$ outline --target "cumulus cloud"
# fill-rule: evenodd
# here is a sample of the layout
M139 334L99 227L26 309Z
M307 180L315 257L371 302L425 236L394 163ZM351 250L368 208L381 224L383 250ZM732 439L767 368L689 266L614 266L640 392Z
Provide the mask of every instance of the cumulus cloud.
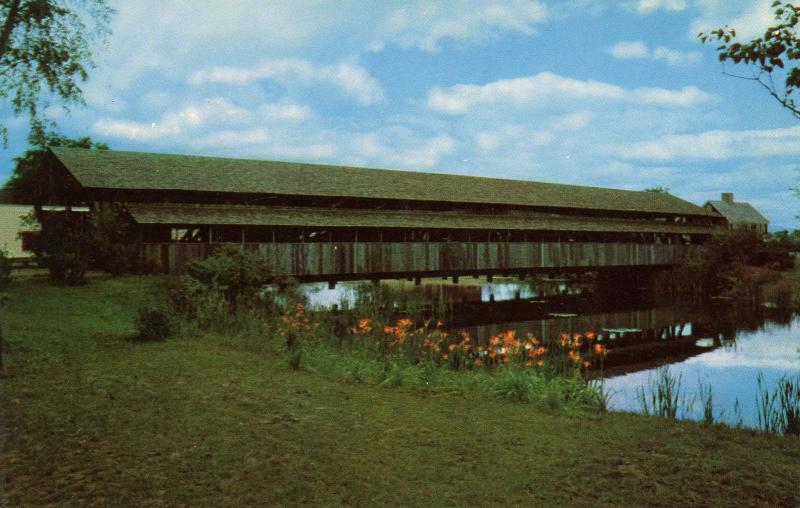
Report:
M262 104L252 110L237 105L224 98L214 97L197 104L190 104L181 109L164 113L157 121L147 122L138 122L106 118L96 121L93 126L93 131L97 134L110 137L139 141L154 141L178 137L199 129L227 124L239 124L255 122L281 121L298 122L310 118L313 114L307 107L295 104L271 103Z
M636 11L641 14L650 14L659 10L672 11L681 11L687 8L687 4L686 0L638 0L635 5Z
M542 105L554 99L594 99L638 102L643 104L676 107L685 107L697 105L714 100L713 96L693 86L688 86L678 90L672 90L660 88L644 88L628 89L615 85L593 80L579 80L562 76L549 72L543 72L532 76L499 80L482 85L460 84L447 88L434 88L429 91L427 103L428 107L439 112L458 114L466 113L475 107L503 103L534 105Z
M763 35L765 29L775 22L771 8L771 2L762 0L709 0L696 3L701 14L690 23L689 38L696 39L696 34L727 25L735 28L738 37L744 40Z
M429 52L438 52L443 40L468 41L479 41L506 31L517 32L530 35L535 33L535 25L547 19L549 14L546 5L537 0L507 0L501 1L471 0L460 0L446 4L436 1L427 0L419 2L407 2L403 7L392 11L381 25L373 45L373 49L380 49L390 42L405 48L416 48Z
M651 50L644 41L638 40L636 41L622 41L615 44L607 49L607 53L618 59L645 59L655 61L662 61L672 66L698 63L701 55L697 52L684 52L662 46L657 46Z
M430 139L419 141L415 144L404 143L404 148L399 147L384 136L372 132L355 136L350 145L352 154L349 159L357 161L379 161L392 167L419 168L432 168L446 155L452 153L456 145L455 140L448 135L444 134L438 135Z
M293 84L307 84L321 83L335 86L344 92L354 97L362 104L372 104L383 100L383 91L378 81L370 75L366 69L355 63L345 62L332 65L316 65L306 60L291 58L283 58L264 61L251 67L218 66L192 73L190 80L192 84L216 83L228 85L246 85L257 81L272 80L286 85Z
M778 129L733 131L715 130L697 134L669 135L653 140L614 145L608 146L608 151L625 159L657 161L661 162L682 159L696 159L719 160L746 157L792 156L800 155L800 126Z

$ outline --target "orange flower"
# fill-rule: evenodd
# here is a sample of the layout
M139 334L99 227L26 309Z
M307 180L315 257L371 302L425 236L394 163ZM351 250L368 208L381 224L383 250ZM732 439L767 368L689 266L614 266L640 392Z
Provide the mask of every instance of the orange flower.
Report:
M437 328L440 328L444 326L444 322L440 321L442 320L437 320L436 325Z
M449 343L448 348L450 352L454 351L457 347L457 345L455 344L450 344Z
M481 358L477 358L474 363L474 365L479 367L482 366L483 362Z
M393 334L395 330L394 327L393 327L389 325L385 325L383 328L384 335L385 334Z
M596 343L594 346L594 351L597 353L601 354L605 352L605 348L603 344L599 343Z
M493 359L497 356L497 353L493 350L489 352L489 357Z
M360 319L357 326L359 330L364 331L362 332L367 332L371 331L372 327L372 324L370 319L366 318L361 318L363 319Z
M404 319L399 319L396 324L397 328L398 328L402 329L409 328L414 324L411 320L407 318L402 318Z
M532 367L533 365L533 359L529 358L526 362L526 366Z
M447 360L448 358L448 354L446 353L442 355L441 359L443 360Z
M585 333L585 337L589 339L590 340L594 340L596 336L594 332L593 331L589 331Z
M590 366L590 362L586 360L585 359L582 363L582 364L584 368L588 368Z
M544 361L543 360L539 360L537 363L538 368L539 367L542 367L544 363Z
M572 361L576 362L580 361L581 358L579 354L578 354L573 351L569 351L567 355L567 358Z

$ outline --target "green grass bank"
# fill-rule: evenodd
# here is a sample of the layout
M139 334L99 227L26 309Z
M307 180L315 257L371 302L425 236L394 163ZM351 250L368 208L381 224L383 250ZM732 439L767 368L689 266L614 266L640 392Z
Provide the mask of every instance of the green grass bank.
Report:
M793 506L800 504L800 439L628 414L591 415L554 411L472 395L394 388L338 381L311 372L291 370L281 356L259 345L260 338L223 337L218 334L198 334L152 343L133 342L135 310L149 298L159 278L92 276L80 287L54 287L41 275L14 280L2 319L8 376L0 381L2 440L1 505L150 506L298 505L499 505L598 506L602 505Z

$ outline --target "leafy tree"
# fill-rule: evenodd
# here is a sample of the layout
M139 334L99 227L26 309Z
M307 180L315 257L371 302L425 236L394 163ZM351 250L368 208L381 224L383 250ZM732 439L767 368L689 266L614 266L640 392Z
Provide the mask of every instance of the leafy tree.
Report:
M43 212L41 206L47 197L47 190L44 186L47 180L41 173L44 167L43 162L48 147L59 146L104 150L109 149L106 144L92 141L89 137L71 139L53 132L46 131L40 123L34 123L29 136L30 149L16 159L12 177L6 182L6 188L11 190L15 201L34 204L36 211L35 218L41 225L41 231L34 246L38 261L48 268L52 279L69 284L75 284L81 281L90 261L95 258L99 248L95 233L95 225L81 214L62 212L57 213Z
M87 80L88 74L87 68L92 66L90 43L95 37L104 37L108 32L108 25L112 11L106 4L106 0L3 0L0 4L0 89L0 101L9 101L15 115L27 115L34 123L40 122L38 114L41 106L46 105L46 95L56 96L67 106L74 103L81 104L83 100L79 82ZM0 124L0 136L5 144L7 140L7 128Z
M800 37L797 32L800 15L800 4L778 1L773 2L772 7L774 11L775 25L768 27L763 36L744 42L737 40L735 29L727 26L698 34L699 39L704 43L712 41L722 42L717 48L721 62L731 61L735 64L745 64L753 67L752 75L748 76L735 75L738 77L755 81L767 90L769 94L792 113L796 118L800 119L800 67Z
M665 194L669 194L669 189L665 187L658 186L656 187L652 187L643 189L644 192L658 193Z

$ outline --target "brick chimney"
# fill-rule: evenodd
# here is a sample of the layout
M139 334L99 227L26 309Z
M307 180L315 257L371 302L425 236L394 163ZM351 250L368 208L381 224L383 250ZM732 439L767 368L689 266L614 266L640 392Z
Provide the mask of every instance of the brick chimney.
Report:
M734 201L734 194L730 192L726 192L721 194L721 200L727 203L732 204Z

